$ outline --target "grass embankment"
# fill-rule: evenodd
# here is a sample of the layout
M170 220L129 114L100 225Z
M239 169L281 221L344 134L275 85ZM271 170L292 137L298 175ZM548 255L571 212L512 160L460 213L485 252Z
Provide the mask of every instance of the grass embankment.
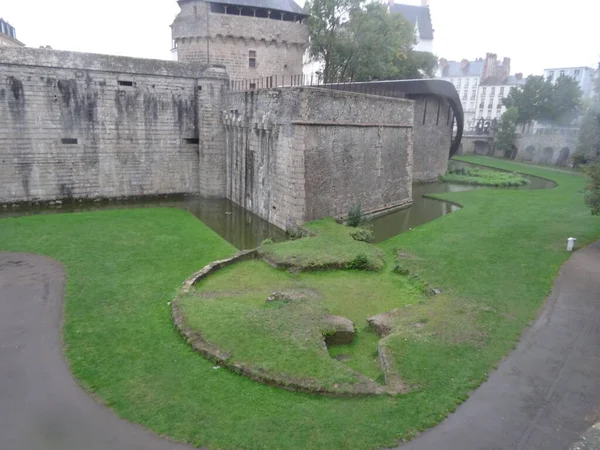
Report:
M370 262L361 269L372 269L374 260L380 270L383 265L380 250L375 246L353 240L350 234L354 229L337 224L331 219L324 219L307 225L317 236L284 243L263 245L259 251L277 264L294 265L290 272L275 269L263 261L248 261L239 263L221 270L201 281L195 289L180 298L180 304L188 326L200 333L203 339L229 355L229 360L248 368L253 372L285 385L284 380L299 382L313 390L325 390L329 392L361 392L365 376L375 381L384 382L377 356L378 336L368 328L367 320L369 316L408 304L426 298L418 284L387 270L375 273L367 271L330 270L326 272L315 272L314 267L348 269L355 266L357 261ZM328 330L323 320L328 313L352 319L359 330L352 344L330 348L331 355L343 358L343 363L331 357L323 343L323 339ZM297 300L266 302L267 297L274 292L291 295Z
M392 342L402 376L420 387L411 393L397 397L335 398L293 393L257 383L214 366L194 352L174 330L168 304L183 279L208 262L231 254L233 249L190 215L176 210L113 211L0 220L0 249L33 252L52 256L64 264L69 274L64 335L74 375L121 416L179 440L217 448L353 448L362 449L392 446L399 440L438 423L484 379L488 371L513 347L525 325L534 317L547 294L560 266L566 259L565 238L575 235L581 245L600 237L600 219L592 217L583 202L584 177L480 157L460 158L512 171L517 170L555 180L560 186L546 191L480 190L442 195L465 208L380 244L390 269L399 249L416 257L400 261L444 293L407 308L400 319L407 334ZM335 288L327 272L308 274ZM339 277L372 276L378 273L345 271ZM377 297L380 287L374 283L370 299ZM342 277L336 282L340 288L349 281Z
M481 168L452 167L452 161L449 166L448 173L441 177L442 181L457 183L496 187L507 187L520 186L528 183L529 181L526 177L514 172L505 172Z
M381 257L381 252L376 247L360 241L354 240L350 235L356 228L340 226L332 219L322 219L306 225L309 230L316 234L307 238L289 241L280 244L263 246L260 250L261 256L281 267L291 267L298 270L304 270L343 269L353 262L357 256L362 255L366 260L366 270L378 270L382 268L384 263Z

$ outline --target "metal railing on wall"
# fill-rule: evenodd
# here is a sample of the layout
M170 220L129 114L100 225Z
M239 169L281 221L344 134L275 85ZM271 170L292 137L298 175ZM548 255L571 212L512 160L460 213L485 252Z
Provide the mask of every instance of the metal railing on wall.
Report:
M242 92L253 91L261 89L266 89L292 87L313 87L353 92L365 94L399 98L405 98L405 93L394 88L382 86L374 86L364 82L355 82L351 81L331 83L324 83L319 75L313 75L301 74L299 75L277 75L265 77L239 80L230 80L229 85L230 90L236 92Z

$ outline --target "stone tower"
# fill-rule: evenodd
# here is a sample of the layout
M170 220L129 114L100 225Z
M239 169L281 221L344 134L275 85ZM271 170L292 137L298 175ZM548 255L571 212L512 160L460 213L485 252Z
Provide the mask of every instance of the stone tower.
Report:
M292 0L224 0L217 2L198 0L179 0L180 12L172 25L173 49L177 60L184 62L199 62L212 65L219 64L225 66L231 80L242 80L265 77L298 75L302 73L303 55L308 44L307 14Z

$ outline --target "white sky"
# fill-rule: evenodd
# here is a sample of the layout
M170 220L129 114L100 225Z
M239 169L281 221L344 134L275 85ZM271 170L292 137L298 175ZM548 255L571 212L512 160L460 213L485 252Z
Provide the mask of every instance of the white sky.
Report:
M597 21L600 16L600 0L571 0L559 2L548 0L431 0L430 5L435 34L434 49L437 56L455 60L484 57L486 52L497 53L499 58L507 56L512 58L512 72L536 73L541 74L544 68L579 66L595 67L600 60L600 28ZM96 2L81 0L0 0L0 16L16 27L18 39L32 47L49 45L56 49L166 59L170 59L171 31L169 27L179 10L176 0L101 0ZM420 4L420 0L403 0L409 4Z

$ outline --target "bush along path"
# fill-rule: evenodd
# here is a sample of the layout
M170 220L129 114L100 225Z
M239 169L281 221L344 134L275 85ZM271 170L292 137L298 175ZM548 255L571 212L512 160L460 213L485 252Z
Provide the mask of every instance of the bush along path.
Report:
M379 336L368 331L364 318L399 308L391 320L395 338L386 343L393 357L394 367L412 391L396 396L325 397L267 386L214 365L191 348L173 326L170 303L182 281L211 261L231 256L235 250L191 215L178 210L154 209L0 219L0 246L2 250L38 253L60 260L67 272L64 336L67 356L75 379L123 418L144 425L157 433L196 445L217 448L344 448L367 449L393 446L438 423L457 407L515 345L524 327L536 316L562 263L567 259L566 238L573 235L581 246L600 237L600 222L584 204L582 191L587 181L583 176L474 156L463 160L552 179L558 183L557 188L541 191L522 191L486 189L439 195L462 205L463 209L419 227L374 247L376 254L359 250L371 262L380 261L378 270L347 270L298 272L298 277L311 276L315 291L329 290L327 310L347 309L358 330L356 343L331 348L328 353L349 367L383 383L376 352ZM226 269L214 277L214 299L218 301L219 289L232 290L246 276L246 285L262 281L255 273L260 270L248 263L247 273L230 278L230 286L222 287L217 276L228 276ZM428 298L425 283L441 292ZM369 289L355 289L361 279ZM376 312L369 309L380 300Z

